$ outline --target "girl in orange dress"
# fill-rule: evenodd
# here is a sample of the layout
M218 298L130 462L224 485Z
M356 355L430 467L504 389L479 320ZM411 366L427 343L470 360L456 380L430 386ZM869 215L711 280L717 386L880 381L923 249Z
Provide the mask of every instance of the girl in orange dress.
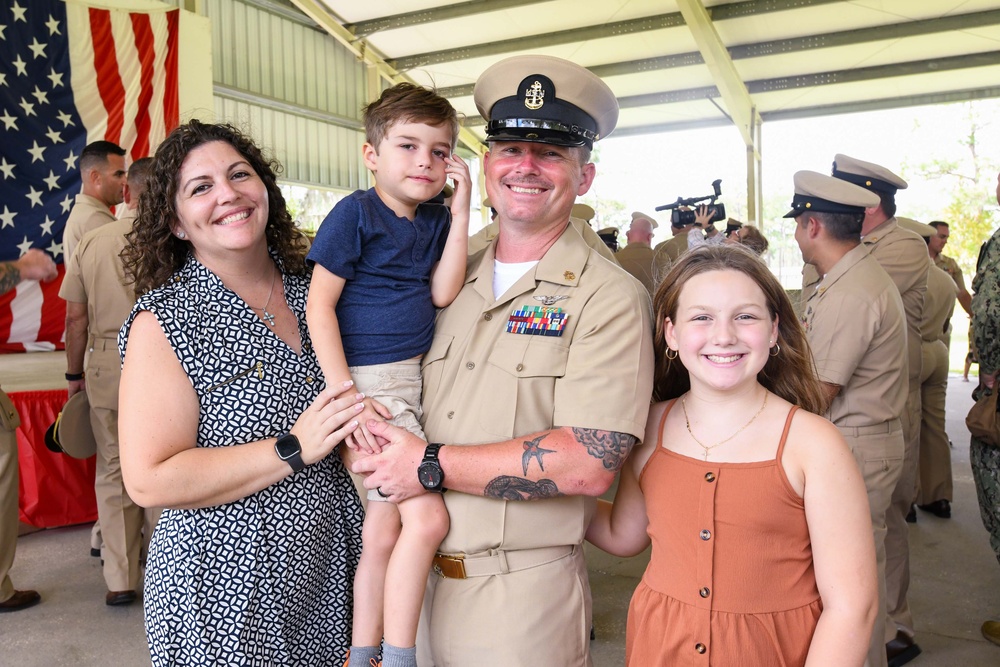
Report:
M676 263L655 295L656 359L654 394L645 437L622 469L614 504L601 500L586 538L604 551L621 556L634 556L652 543L651 561L630 603L626 639L627 666L862 666L877 610L876 563L866 493L858 467L836 427L820 416L827 399L815 372L805 335L781 286L760 259L741 247L727 245L693 249Z

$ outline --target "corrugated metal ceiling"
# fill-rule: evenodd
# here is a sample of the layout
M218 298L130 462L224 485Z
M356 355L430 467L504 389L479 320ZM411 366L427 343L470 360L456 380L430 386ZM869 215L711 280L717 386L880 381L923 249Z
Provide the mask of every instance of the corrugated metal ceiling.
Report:
M290 0L305 12L320 12L344 29L339 37L360 52L384 62L383 68L439 89L467 116L469 129L482 139L482 124L471 98L474 81L490 64L510 55L535 53L564 57L587 67L605 79L620 99L622 110L616 135L649 133L729 123L727 107L675 0ZM1000 96L1000 0L724 0L704 2L714 27L762 120L808 116Z

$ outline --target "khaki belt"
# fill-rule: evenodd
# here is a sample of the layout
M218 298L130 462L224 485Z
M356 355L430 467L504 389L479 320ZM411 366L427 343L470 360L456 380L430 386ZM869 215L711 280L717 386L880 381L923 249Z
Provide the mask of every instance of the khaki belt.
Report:
M88 345L91 351L97 350L102 351L113 350L118 351L117 338L98 337L92 336L89 338Z
M843 434L857 437L859 436L879 434L889 434L901 430L901 423L899 419L893 419L882 423L870 426L836 426Z
M508 551L498 550L486 555L474 556L442 554L436 554L433 560L433 571L441 577L455 579L462 579L497 575L529 569L559 560L572 554L576 547L569 545Z

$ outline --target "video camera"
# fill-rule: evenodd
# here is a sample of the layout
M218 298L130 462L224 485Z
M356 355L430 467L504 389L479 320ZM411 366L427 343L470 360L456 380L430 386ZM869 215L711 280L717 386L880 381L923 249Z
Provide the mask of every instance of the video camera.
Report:
M721 196L721 178L712 182L714 194L700 197L685 198L679 198L674 203L656 207L655 211L672 210L671 223L674 227L680 227L695 224L696 212L692 210L684 211L676 209L682 206L692 206L710 199L706 205L710 212L714 210L713 222L727 219L724 204L716 203L717 198Z

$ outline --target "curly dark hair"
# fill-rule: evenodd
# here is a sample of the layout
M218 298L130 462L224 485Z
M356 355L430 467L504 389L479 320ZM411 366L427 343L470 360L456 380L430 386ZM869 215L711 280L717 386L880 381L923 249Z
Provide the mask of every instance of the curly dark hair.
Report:
M666 355L665 319L676 319L680 293L691 277L712 271L734 270L746 275L763 291L770 316L778 319L779 354L769 357L757 378L762 386L784 399L810 412L821 415L827 410L827 401L817 374L806 335L783 288L761 259L751 251L739 245L725 244L695 248L682 255L672 267L656 292L653 303L656 326L655 339L654 400L662 401L678 397L690 389L690 375L678 357L669 360Z
M174 129L156 150L146 189L140 196L136 220L121 254L127 278L132 283L136 298L165 283L170 276L183 265L190 249L190 242L179 240L172 232L177 219L176 202L180 170L190 152L202 145L217 141L227 142L247 161L265 185L269 203L266 237L269 249L279 258L286 273L301 274L306 272L305 257L307 242L303 234L295 227L277 183L277 176L283 168L273 157L266 156L246 134L231 124L213 124L192 120Z

